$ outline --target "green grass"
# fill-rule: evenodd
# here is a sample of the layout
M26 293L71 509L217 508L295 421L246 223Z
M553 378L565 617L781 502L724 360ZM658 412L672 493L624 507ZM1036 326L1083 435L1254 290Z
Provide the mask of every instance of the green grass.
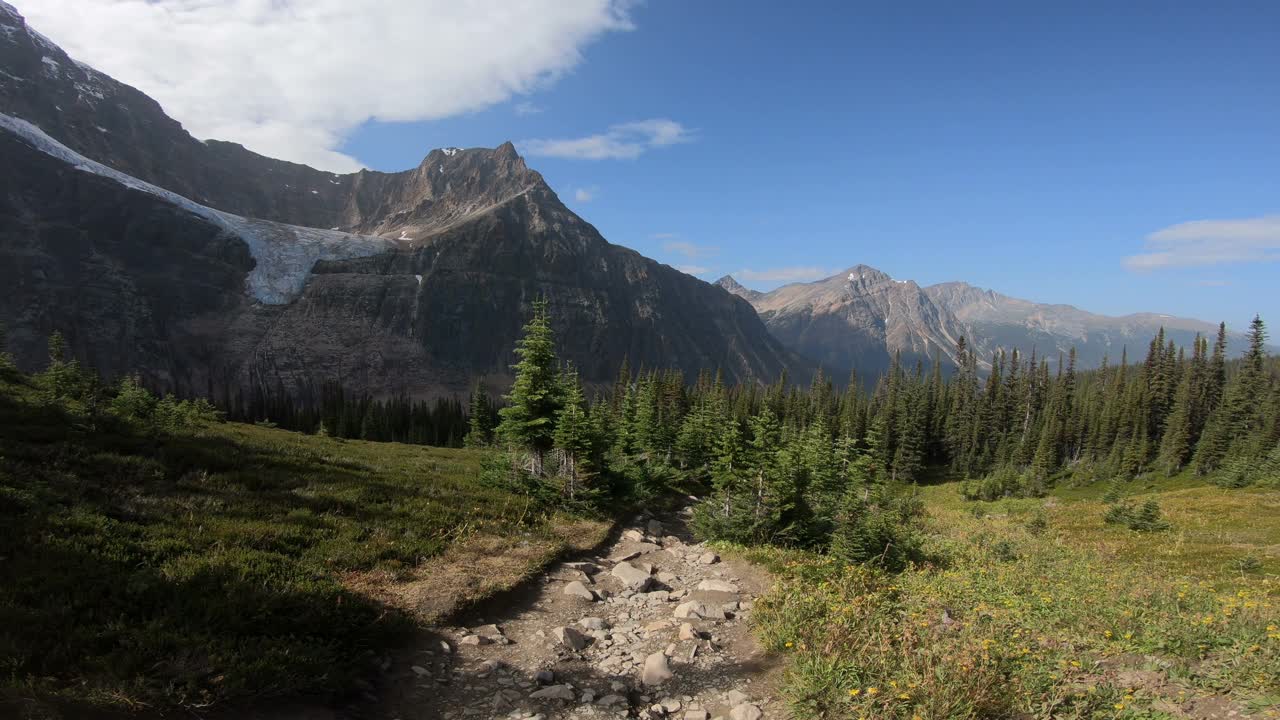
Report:
M543 562L566 544L555 520L531 512L526 500L478 482L481 452L331 439L242 424L217 424L176 436L156 437L119 422L89 431L84 418L38 402L36 389L9 372L0 381L0 701L26 699L130 708L192 707L294 693L344 691L387 649L408 636L416 608L379 601L350 578L378 578L381 586L414 579L450 549L487 534L514 537L548 550L529 562Z
M798 717L932 719L978 717L1130 718L1177 717L1213 702L1268 718L1280 715L1280 490L1224 490L1177 478L1148 488L1136 483L1132 500L1157 499L1172 528L1159 533L1140 533L1104 523L1100 488L1062 490L1049 499L963 502L954 483L922 488L928 515L930 563L893 576L857 567L839 567L819 556L775 550L752 552L778 572L779 586L757 606L758 629L767 647L790 655L787 694Z

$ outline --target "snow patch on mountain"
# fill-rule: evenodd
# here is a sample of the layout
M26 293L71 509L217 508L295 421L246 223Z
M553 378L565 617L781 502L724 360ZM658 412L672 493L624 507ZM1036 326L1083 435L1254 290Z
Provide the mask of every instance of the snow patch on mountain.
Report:
M246 289L250 296L265 304L285 304L296 298L303 288L316 262L323 260L339 260L367 257L391 248L391 244L382 238L296 226L248 218L212 209L172 192L145 182L84 157L49 136L36 126L24 120L0 113L0 129L9 132L36 150L69 164L78 170L110 179L130 189L155 196L207 221L246 243L257 264L248 276Z

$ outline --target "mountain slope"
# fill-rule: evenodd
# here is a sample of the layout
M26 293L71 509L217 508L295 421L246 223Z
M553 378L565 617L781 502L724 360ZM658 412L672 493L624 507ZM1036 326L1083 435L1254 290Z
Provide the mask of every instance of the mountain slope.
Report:
M42 363L44 336L61 329L75 352L114 373L134 369L171 388L221 394L315 391L326 379L340 379L354 391L424 395L463 392L479 373L504 381L521 324L534 297L549 297L563 353L588 381L610 381L625 356L636 366L722 369L730 380L770 379L801 362L770 336L749 304L698 280L608 242L589 224L569 211L509 143L494 149L434 150L412 171L335 175L254 155L229 144L194 140L144 95L72 60L26 25L13 9L0 3L0 114L0 159L10 171L0 186L0 276L15 291L0 299L0 320L11 326L10 348L26 368Z
M954 316L932 303L919 286L911 281L897 281L879 270L863 265L859 265L824 280L786 285L771 292L747 295L771 333L785 345L814 360L829 371L843 373L855 368L864 378L874 377L888 368L894 354L899 352L903 363L909 366L917 361L929 363L935 355L953 361L958 339L969 332ZM732 292L742 293L738 284L729 276L716 283Z
M944 283L922 288L910 280L895 280L875 268L860 265L821 281L786 285L766 294L748 290L726 275L716 284L752 303L773 335L790 348L816 360L833 373L856 369L863 377L874 376L887 368L894 354L899 352L906 367L939 356L954 366L956 344L961 336L978 355L980 367L989 367L992 354L1002 347L1053 358L1076 347L1081 368L1097 367L1106 356L1114 363L1127 348L1131 359L1144 355L1151 339L1163 326L1167 338L1182 346L1189 346L1197 333L1212 337L1218 326L1201 321L1147 313L1114 318L1090 313L1068 305L1041 304L1010 297L959 282ZM1234 354L1244 351L1243 334L1229 334L1229 351Z
M1070 305L1037 303L1008 296L961 282L948 282L927 287L923 291L940 307L945 308L972 329L974 336L993 346L1028 348L1035 347L1043 354L1054 355L1076 348L1081 367L1097 367L1106 356L1114 363L1127 348L1131 359L1144 356L1150 341L1162 327L1166 337L1180 347L1189 347L1197 334L1213 338L1219 329L1215 323L1154 313L1141 313L1115 317L1090 313ZM1233 355L1243 352L1247 346L1241 332L1228 332L1228 350Z

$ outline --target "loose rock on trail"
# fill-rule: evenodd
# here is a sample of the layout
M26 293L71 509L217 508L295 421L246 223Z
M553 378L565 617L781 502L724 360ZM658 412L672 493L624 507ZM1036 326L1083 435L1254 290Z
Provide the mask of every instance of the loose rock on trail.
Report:
M667 516L640 515L625 525L617 541L589 557L555 564L523 590L493 601L460 618L460 627L438 629L431 643L415 648L387 670L375 709L367 707L361 716L406 720L492 718L551 720L555 718L658 718L735 720L784 717L783 706L775 695L779 661L759 648L747 624L756 598L770 582L761 569L732 559L723 560L687 534L687 510Z

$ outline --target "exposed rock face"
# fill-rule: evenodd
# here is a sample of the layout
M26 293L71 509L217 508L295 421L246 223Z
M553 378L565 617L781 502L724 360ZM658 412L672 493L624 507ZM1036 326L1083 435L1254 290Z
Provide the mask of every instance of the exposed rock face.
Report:
M1000 348L1052 357L1076 347L1080 368L1097 367L1106 355L1115 363L1127 346L1131 359L1143 356L1152 337L1164 326L1167 338L1188 347L1197 332L1211 337L1216 331L1215 324L1151 313L1108 318L1065 305L1037 304L956 282L920 288L913 280L897 280L873 268L861 264L822 281L787 285L765 294L745 289L730 277L721 278L717 285L752 302L772 334L790 348L816 361L833 374L856 370L864 380L875 378L888 367L894 354L900 353L905 368L940 356L946 369L957 365L956 344L962 336L978 356L980 370L989 368L993 353ZM1231 334L1230 352L1243 351L1243 335Z
M71 59L24 23L11 6L0 5L0 114L0 160L7 169L0 206L0 272L15 290L0 299L0 321L9 325L11 349L25 368L41 365L45 335L61 329L74 352L112 373L135 369L167 387L219 394L253 388L307 393L329 378L377 395L405 392L420 396L464 392L477 374L505 383L515 341L535 297L549 297L562 356L575 364L586 381L609 382L625 356L635 367L722 368L728 380L773 380L784 368L804 365L770 336L748 303L610 242L564 206L538 173L529 169L509 142L495 149L434 150L414 169L398 173L363 172L340 176L255 155L234 144L195 141L149 97ZM31 122L53 140L35 143L15 117Z
M901 352L902 361L908 368L916 361L929 362L937 354L954 363L957 340L968 332L953 315L936 306L915 282L895 280L881 271L861 264L830 278L812 283L795 283L753 297L751 301L772 334L790 348L816 361L829 372L843 374L855 369L864 380L874 378L888 368L895 352ZM718 284L727 287L733 278L724 278Z
M1114 364L1127 346L1130 360L1143 358L1150 341L1163 326L1167 338L1179 346L1189 347L1197 333L1213 339L1218 331L1215 323L1151 313L1142 313L1116 317L1090 313L1070 305L1037 303L1008 296L961 282L949 282L926 287L925 292L936 304L949 310L990 345L1020 348L1024 351L1034 346L1043 354L1055 355L1076 348L1079 362L1083 367L1097 367L1106 355ZM1228 351L1232 356L1243 352L1247 345L1241 332L1229 332Z
M738 283L732 276L726 275L717 280L715 284L733 294L752 302L756 301L765 295L765 293L747 288Z

